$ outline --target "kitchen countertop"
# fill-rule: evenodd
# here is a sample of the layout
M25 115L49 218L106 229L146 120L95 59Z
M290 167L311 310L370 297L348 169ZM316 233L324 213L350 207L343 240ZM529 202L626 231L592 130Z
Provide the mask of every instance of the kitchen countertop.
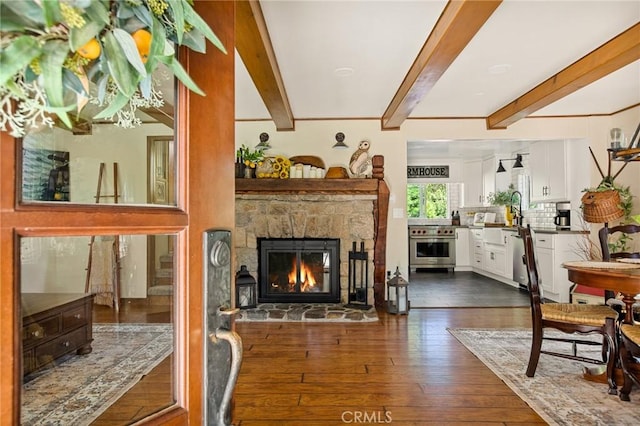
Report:
M591 232L583 229L563 229L543 228L539 228L533 227L531 228L534 233L555 234L588 234ZM484 226L468 225L462 225L456 227L465 227L471 229L484 229ZM518 228L514 227L506 227L498 227L496 228L501 229L507 231L516 232ZM494 229L497 227L492 227L490 228Z

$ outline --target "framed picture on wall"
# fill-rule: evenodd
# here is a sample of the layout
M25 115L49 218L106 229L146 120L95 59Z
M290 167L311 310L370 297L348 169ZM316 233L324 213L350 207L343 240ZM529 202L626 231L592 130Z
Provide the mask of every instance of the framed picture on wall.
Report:
M44 149L25 149L23 151L22 189L22 201L57 201L66 202L70 201L70 185L69 152Z

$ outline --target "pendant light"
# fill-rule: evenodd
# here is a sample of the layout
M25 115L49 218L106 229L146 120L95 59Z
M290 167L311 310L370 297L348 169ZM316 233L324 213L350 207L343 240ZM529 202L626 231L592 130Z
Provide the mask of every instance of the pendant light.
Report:
M499 173L506 172L506 170L503 166L502 161L501 159L499 162L498 170L497 168L496 173Z

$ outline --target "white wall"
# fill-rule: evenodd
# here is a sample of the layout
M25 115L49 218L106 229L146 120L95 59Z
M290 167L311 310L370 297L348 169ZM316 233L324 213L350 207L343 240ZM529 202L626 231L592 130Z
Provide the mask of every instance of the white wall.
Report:
M380 131L380 120L337 120L295 121L296 131L278 133L271 121L236 122L236 146L243 144L253 147L259 142L259 134L266 131L270 136L269 142L272 147L267 155L315 155L322 158L328 166L346 166L360 139L369 139L371 143L370 155L382 155L385 159L385 179L391 191L389 211L387 251L387 270L394 271L397 265L404 276L408 278L408 246L406 213L399 217L394 217L393 213L406 210L406 191L407 141L426 139L510 139L533 140L568 139L586 139L599 159L601 165L606 163L609 129L613 127L620 127L629 138L640 121L640 106L613 116L565 118L530 118L521 120L504 130L487 130L483 119L426 120L412 119L406 120L399 131ZM640 162L628 165L617 180L631 187L632 193L640 195ZM343 150L331 149L335 142L334 135L338 132L344 132L349 149ZM595 163L585 164L591 171L591 182L585 182L585 187L597 185L600 181ZM634 210L636 214L640 211L640 202L636 199ZM614 164L611 169L617 170L618 165Z
M68 151L70 155L70 202L94 204L97 186L100 162L107 163L100 194L113 194L113 163L118 162L118 189L121 196L118 203L135 204L147 204L147 135L157 136L172 135L172 129L160 124L145 124L134 129L122 129L111 124L93 126L93 135L76 136L59 128L47 129L27 135L23 142L24 147ZM48 237L23 239L21 243L22 262L21 267L21 287L23 292L84 292L90 236L82 237ZM147 277L146 236L121 236L121 296L127 298L146 298ZM114 203L113 198L103 198L100 203Z

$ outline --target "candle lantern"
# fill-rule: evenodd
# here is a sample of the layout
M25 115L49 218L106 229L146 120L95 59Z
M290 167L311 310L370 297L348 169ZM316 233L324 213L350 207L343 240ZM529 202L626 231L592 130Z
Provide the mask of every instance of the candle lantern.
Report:
M236 274L235 278L236 294L236 307L242 309L255 308L257 305L257 282L249 272L246 265L241 265L240 269Z
M408 283L401 275L397 267L393 278L389 279L387 282L387 311L392 314L408 314L410 307L410 302L408 299Z

